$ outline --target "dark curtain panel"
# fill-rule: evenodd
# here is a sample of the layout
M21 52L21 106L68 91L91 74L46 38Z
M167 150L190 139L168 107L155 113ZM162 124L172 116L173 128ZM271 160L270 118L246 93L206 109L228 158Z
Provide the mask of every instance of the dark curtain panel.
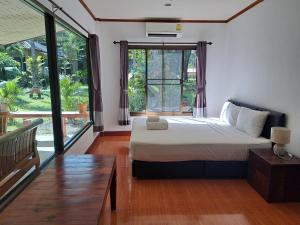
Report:
M119 125L129 125L130 123L130 116L128 106L128 42L126 41L120 41L120 92L119 113Z
M99 40L98 36L94 34L90 34L89 37L89 50L90 54L91 70L92 76L93 98L93 107L94 113L93 111L94 119L94 131L103 131L104 128L103 123L103 105L102 101L101 84L101 72L100 55Z
M194 105L193 114L194 117L207 117L206 98L206 54L207 50L206 46L206 42L198 42L196 52L197 56L196 71L196 84L197 92Z

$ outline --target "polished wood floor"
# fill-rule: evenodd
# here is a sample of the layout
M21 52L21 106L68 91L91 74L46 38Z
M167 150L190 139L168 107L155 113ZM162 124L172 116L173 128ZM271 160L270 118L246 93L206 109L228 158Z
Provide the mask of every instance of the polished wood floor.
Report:
M186 179L170 180L138 180L131 177L131 173L130 162L128 156L128 151L129 137L119 136L112 137L99 137L89 152L92 154L117 154L117 210L111 213L108 205L102 224L107 225L216 225L300 225L300 203L272 203L268 203L248 185L245 180L212 180L198 179L190 180Z

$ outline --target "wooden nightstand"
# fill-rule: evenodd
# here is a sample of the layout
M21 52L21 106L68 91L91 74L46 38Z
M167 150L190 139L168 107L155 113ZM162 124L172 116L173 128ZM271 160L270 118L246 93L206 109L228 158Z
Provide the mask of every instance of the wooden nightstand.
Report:
M289 202L300 201L300 159L294 159L287 161L281 159L274 155L271 149L257 149L253 150L250 150L249 156L248 171L248 183L269 202Z

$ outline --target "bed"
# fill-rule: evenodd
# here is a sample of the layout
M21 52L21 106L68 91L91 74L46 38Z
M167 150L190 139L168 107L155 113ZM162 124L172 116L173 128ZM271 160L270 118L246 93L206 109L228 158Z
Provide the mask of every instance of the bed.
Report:
M236 101L230 100L234 104L252 109L270 112L260 138L254 138L221 121L217 118L208 118L172 117L168 118L169 126L169 130L156 131L146 130L145 123L146 118L138 118L134 119L130 144L130 156L132 160L132 176L139 178L242 178L247 176L247 165L249 149L258 148L271 148L271 143L269 139L271 127L276 126L284 126L286 119L284 114L270 110L253 106Z

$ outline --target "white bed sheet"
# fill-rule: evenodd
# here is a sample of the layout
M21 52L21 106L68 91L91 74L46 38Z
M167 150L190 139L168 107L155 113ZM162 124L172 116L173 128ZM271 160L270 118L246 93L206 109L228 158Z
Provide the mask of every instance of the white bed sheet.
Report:
M165 117L169 123L169 130L146 130L146 118L134 118L132 126L132 131L130 143L130 155L133 160L153 162L189 161L194 160L231 161L244 161L248 160L249 149L258 148L271 148L271 140L262 137L254 138L221 121L217 118L201 118L201 119L189 117Z

